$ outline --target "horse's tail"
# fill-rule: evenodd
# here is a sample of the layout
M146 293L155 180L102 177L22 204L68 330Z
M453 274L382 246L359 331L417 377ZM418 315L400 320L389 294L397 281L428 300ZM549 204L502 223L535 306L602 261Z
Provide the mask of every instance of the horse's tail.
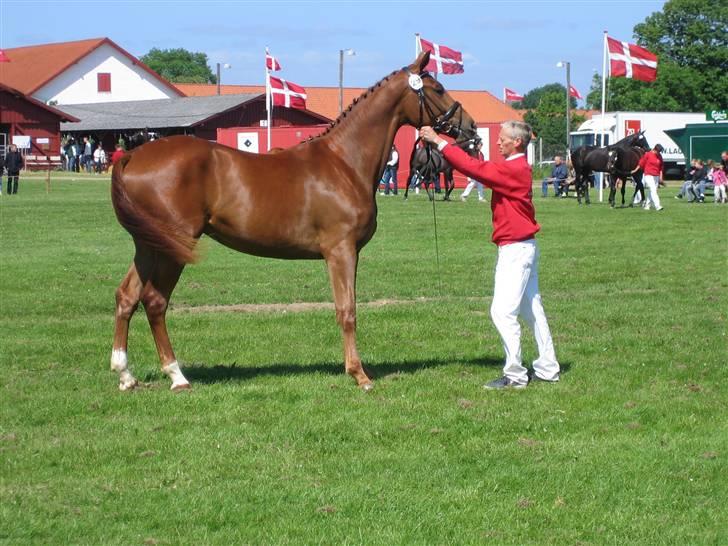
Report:
M111 198L118 221L132 236L136 242L140 242L171 257L179 263L183 264L197 261L197 255L195 251L196 239L186 234L182 228L168 222L162 222L155 216L136 204L129 196L124 179L124 170L132 156L128 154L120 159L113 167L111 190Z

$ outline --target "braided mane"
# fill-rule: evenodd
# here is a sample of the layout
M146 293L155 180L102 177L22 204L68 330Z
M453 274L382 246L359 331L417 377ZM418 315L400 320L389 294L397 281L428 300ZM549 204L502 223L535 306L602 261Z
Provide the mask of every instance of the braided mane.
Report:
M358 97L354 99L350 105L343 111L339 115L336 119L331 122L325 131L315 136L310 136L306 141L306 143L324 136L337 126L341 124L354 108L362 101L370 96L385 83L391 79L394 75L398 74L401 70L395 70L370 87Z

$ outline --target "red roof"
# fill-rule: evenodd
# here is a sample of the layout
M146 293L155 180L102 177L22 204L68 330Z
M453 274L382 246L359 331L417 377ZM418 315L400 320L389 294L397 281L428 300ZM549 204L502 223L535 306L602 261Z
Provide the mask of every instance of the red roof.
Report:
M0 92L4 92L26 101L57 116L61 121L72 122L78 122L81 120L77 118L48 105L30 96L23 94L21 91L0 83Z
M83 58L106 43L116 49L130 60L180 96L185 96L177 88L108 38L95 38L86 40L48 44L6 49L4 51L10 62L0 63L0 82L18 90L27 95L31 95Z
M461 103L463 107L473 118L478 123L498 123L509 120L522 120L524 112L512 108L487 91L465 91L448 89L449 93L453 98ZM339 87L305 87L308 97L306 103L307 109L332 119L336 119L339 114ZM207 96L216 94L218 86L209 84L186 84L176 83L177 88L187 96ZM265 93L265 85L221 85L221 94L260 93ZM361 88L343 88L343 98L344 110L356 98L360 96L367 89Z

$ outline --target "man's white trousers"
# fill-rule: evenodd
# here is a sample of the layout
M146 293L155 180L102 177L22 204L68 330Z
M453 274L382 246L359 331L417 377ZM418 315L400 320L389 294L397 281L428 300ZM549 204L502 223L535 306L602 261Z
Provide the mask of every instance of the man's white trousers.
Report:
M502 339L506 356L504 375L514 382L521 384L528 383L527 369L522 365L521 352L521 329L518 319L519 314L533 330L539 354L533 365L535 375L544 380L557 380L559 376L559 365L556 358L551 335L541 300L538 283L538 268L539 250L534 238L526 241L499 246L495 275L494 292L491 308L491 317Z
M649 195L648 196L645 203L644 208L649 209L651 204L657 210L662 209L658 192L659 176L648 175L644 175L643 179L645 184L649 191Z

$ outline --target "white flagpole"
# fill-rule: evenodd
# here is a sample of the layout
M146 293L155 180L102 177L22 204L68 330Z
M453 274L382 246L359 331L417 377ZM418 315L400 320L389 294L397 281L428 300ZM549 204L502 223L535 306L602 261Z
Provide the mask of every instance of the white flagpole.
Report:
M503 91L503 102L506 103L507 103L506 98L506 89L504 86Z
M604 146L605 134L605 117L606 95L606 81L608 76L607 71L607 62L608 52L607 39L608 31L604 29L603 40L603 54L602 77L601 111L601 127L600 131L601 135L601 145ZM602 176L600 176L599 198L599 202L603 202L603 187Z
M269 51L266 46L266 61L265 65L266 69L266 101L267 123L267 151L270 151L271 147L271 126L272 116L271 112L272 108L271 94L270 77L270 70L268 69L267 56L269 55Z
M415 57L419 56L422 50L420 39L420 35L419 33L415 33Z

